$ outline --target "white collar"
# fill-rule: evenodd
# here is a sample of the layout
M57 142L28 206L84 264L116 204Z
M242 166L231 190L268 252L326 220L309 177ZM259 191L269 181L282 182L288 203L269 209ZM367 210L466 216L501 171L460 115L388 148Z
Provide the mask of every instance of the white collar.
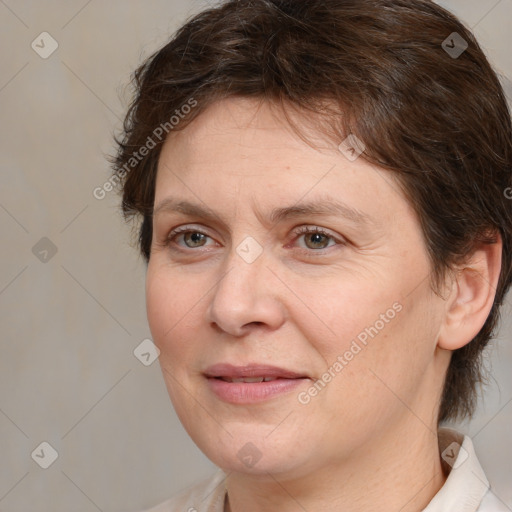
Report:
M489 488L489 483L475 453L472 441L469 437L461 434L454 430L446 428L441 428L438 433L441 458L451 469L445 483L423 512L461 512L476 512Z

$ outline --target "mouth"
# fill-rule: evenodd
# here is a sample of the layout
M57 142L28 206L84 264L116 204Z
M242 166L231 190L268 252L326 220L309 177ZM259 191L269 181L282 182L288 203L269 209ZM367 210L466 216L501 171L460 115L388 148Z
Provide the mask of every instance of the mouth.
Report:
M204 373L207 377L220 379L231 382L266 382L278 379L288 379L309 378L306 374L283 368L263 364L251 363L244 365L233 365L229 363L220 363L209 367Z
M244 378L224 377L215 377L214 378L222 380L226 382L237 383L252 383L269 382L274 381L280 379L280 377L246 377Z
M247 404L261 402L289 392L310 379L306 374L278 367L258 364L250 364L242 366L237 366L223 363L209 367L204 374L208 381L210 390L222 401L234 404Z

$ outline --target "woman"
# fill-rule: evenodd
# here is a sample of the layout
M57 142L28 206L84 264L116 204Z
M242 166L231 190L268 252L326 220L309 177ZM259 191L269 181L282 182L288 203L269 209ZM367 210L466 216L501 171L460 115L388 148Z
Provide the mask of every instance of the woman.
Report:
M512 127L501 85L473 36L454 16L428 0L231 0L197 15L135 73L136 97L128 114L115 163L115 177L122 185L125 217L140 216L140 248L148 264L146 293L148 319L169 394L182 424L199 448L220 468L211 479L151 510L252 512L269 511L492 511L508 509L491 490L468 438L441 426L444 421L471 416L481 375L481 355L496 325L499 308L511 281L512 210L506 191L512 186Z

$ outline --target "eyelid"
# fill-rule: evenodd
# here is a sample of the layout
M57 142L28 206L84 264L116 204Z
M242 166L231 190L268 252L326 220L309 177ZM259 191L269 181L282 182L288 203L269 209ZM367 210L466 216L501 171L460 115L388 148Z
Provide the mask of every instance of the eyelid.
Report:
M313 225L304 225L293 230L295 235L309 234L313 234L317 233L333 239L341 243L344 241L343 237L339 236L327 229L319 226Z
M200 227L197 227L198 225L197 226L193 224L191 225L187 224L187 225L178 226L178 227L172 229L169 234L168 237L174 236L174 235L183 233L184 232L197 232L202 233L206 235L204 228Z

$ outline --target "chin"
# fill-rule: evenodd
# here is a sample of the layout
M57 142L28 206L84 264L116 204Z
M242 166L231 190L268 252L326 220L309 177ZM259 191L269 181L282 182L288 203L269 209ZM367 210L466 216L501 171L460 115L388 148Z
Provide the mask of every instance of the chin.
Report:
M233 472L256 476L261 476L267 478L271 475L285 474L291 477L307 473L312 468L306 469L310 466L308 462L308 454L296 449L303 443L292 442L293 436L288 437L288 442L283 445L282 440L266 438L260 434L251 435L249 434L229 436L226 432L218 432L218 436L199 440L192 435L191 437L204 454L216 465L228 473Z

